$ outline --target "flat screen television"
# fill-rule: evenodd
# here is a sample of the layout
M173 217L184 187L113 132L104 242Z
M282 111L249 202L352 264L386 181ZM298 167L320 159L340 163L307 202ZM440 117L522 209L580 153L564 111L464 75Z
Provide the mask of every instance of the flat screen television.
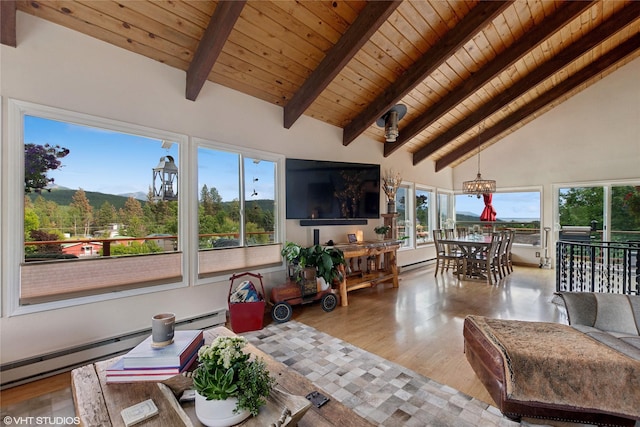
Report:
M358 219L379 218L380 212L380 165L372 164L309 160L287 158L286 163L286 219Z

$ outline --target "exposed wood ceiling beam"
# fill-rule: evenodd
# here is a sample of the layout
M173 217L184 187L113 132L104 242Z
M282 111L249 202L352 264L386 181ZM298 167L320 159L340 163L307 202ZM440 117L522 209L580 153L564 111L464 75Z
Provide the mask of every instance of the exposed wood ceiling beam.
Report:
M565 25L591 6L593 2L578 1L565 3L559 10L521 38L496 58L431 107L423 114L404 126L401 133L396 142L384 144L384 156L386 157L393 153L468 97L489 82L532 50L541 42L557 32ZM436 146L432 141L424 149L426 156L431 154L443 146Z
M0 43L6 45L13 47L17 47L16 24L16 2L13 0L0 0Z
M284 108L284 127L289 129L295 122L340 72L401 3L399 0L391 1L377 1L369 2L359 14L357 18L328 53L317 67L294 95Z
M349 123L343 130L343 145L347 146L369 127L373 123L406 95L429 75L498 15L511 5L513 1L490 1L479 3L452 29L430 49L414 64L407 69L398 79L395 83L390 86Z
M518 123L571 91L630 55L640 48L640 34L638 33L626 41L599 58L591 64L548 91L533 101L522 107L479 135L471 141L459 147L436 161L436 171L440 171L445 167L491 139L514 126Z
M218 3L195 53L192 61L187 71L186 82L186 98L190 100L195 101L198 95L209 75L247 0L220 0Z
M506 106L584 54L628 25L637 20L640 13L640 2L632 2L620 13L616 14L600 25L587 35L563 50L560 54L543 64L525 78L495 97L455 125L450 128L414 154L413 159L414 166L439 149L450 143L473 127L478 125L485 119Z

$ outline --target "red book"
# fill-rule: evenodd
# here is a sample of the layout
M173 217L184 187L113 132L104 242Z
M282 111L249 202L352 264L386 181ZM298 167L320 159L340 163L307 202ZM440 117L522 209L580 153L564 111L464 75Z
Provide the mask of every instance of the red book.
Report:
M202 346L203 342L203 332L200 330L176 330L174 336L174 342L164 347L157 348L152 346L152 337L150 336L122 357L124 369L139 368L175 368L180 369L190 359L194 352Z

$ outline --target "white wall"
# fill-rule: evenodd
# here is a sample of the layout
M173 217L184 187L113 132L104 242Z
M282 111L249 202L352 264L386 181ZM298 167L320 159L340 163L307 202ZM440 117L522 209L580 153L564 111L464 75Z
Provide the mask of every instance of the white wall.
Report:
M404 179L428 185L450 188L451 170L435 175L432 161L412 168L410 155L402 152L384 160L382 144L362 136L347 147L342 146L342 130L302 115L289 131L283 128L283 109L207 81L196 102L184 99L185 73L162 64L23 13L17 12L18 48L0 46L0 93L3 98L3 152L7 138L7 97L226 143L283 154L289 157L380 163L383 169L402 170ZM1 364L147 327L152 313L168 310L176 312L178 319L190 317L225 307L229 282L214 283L152 294L83 305L40 313L15 316L8 312L7 291L10 284L2 272ZM286 240L312 243L311 227L300 227L296 221L286 221ZM345 241L347 232L354 232L356 227L321 227L321 240ZM373 227L381 221L373 221L365 228L365 238L374 239ZM4 178L2 215L6 218L7 187ZM424 249L411 256L425 259L431 249ZM272 280L284 279L284 271ZM16 226L3 221L5 229ZM12 249L2 246L2 252Z

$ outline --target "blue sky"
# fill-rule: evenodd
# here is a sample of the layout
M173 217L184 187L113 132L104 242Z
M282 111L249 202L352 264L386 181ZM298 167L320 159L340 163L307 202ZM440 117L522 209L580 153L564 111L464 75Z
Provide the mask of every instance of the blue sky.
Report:
M73 189L81 188L86 191L93 191L111 194L124 194L142 192L146 194L152 184L153 170L158 164L162 156L171 155L180 171L180 162L177 143L167 150L163 148L160 140L30 116L25 116L24 143L46 144L68 148L71 152L62 159L62 167L47 174L57 185ZM220 151L201 149L199 154L198 189L205 183L210 188L215 186L225 202L238 198L238 157L234 153L221 155ZM253 162L250 158L245 164L245 171L248 177L246 196L248 200L258 198L273 198L273 162ZM259 195L251 197L254 191Z

